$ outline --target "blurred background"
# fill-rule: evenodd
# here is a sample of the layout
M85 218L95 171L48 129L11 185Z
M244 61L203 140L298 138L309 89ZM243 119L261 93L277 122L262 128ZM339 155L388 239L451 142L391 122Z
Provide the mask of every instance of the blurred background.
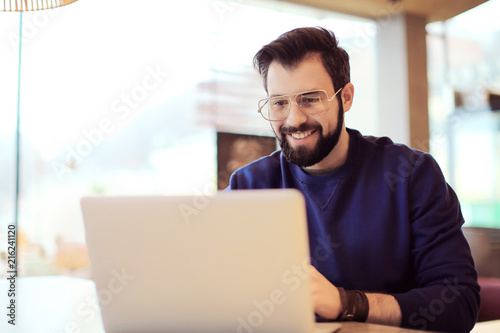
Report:
M83 195L159 194L163 195L210 194L226 186L231 172L254 159L272 152L276 147L269 125L257 112L257 100L266 97L261 81L252 68L252 57L259 49L282 33L300 26L321 26L333 30L350 55L352 80L356 90L353 108L346 115L346 125L368 135L386 135L415 148L430 151L439 163L448 181L460 197L466 226L500 229L500 115L498 97L500 90L500 21L495 17L500 11L500 0L476 1L480 4L452 17L411 13L411 18L423 18L424 56L419 57L428 70L422 74L426 84L420 102L424 130L403 130L398 116L408 111L394 108L393 98L413 93L384 74L395 65L387 60L416 45L408 31L403 39L406 43L390 46L384 43L408 23L398 25L397 20L403 15L405 2L388 1L382 6L360 14L353 10L334 11L324 7L325 1L250 1L202 0L182 1L81 0L62 8L23 13L20 110L20 159L18 273L22 276L45 275L65 275L89 277L89 265L79 201ZM16 130L20 13L0 12L0 245L0 266L5 265L7 226L15 220ZM392 75L407 75L397 70Z

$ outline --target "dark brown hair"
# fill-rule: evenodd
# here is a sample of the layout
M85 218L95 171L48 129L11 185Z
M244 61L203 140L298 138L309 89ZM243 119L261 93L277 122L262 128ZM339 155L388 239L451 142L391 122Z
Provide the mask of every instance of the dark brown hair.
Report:
M267 77L269 66L275 60L286 68L293 68L299 65L302 60L307 56L314 53L319 54L326 69L331 78L335 91L350 82L350 73L349 56L345 50L338 46L338 41L335 35L332 31L319 27L308 27L304 28L298 28L285 33L280 36L275 40L261 48L255 55L253 60L254 66L263 79L264 87L267 93Z

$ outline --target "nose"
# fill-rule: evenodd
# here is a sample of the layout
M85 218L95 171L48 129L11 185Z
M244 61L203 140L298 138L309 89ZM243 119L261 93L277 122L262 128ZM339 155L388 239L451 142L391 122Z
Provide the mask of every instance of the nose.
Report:
M297 101L293 101L290 106L290 111L288 117L286 118L286 122L289 126L298 127L307 121L307 115L300 110L296 102Z

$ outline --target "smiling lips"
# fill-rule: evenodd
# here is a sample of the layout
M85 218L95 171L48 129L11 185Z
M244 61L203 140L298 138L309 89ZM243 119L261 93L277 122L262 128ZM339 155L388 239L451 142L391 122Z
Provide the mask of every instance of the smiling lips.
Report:
M311 131L304 132L300 132L290 133L291 136L295 139L300 140L305 138L311 135L314 131L315 130L311 130Z

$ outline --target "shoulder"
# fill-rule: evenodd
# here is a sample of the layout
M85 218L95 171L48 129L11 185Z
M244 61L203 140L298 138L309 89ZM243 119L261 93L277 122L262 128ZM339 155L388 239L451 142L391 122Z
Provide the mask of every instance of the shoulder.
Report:
M281 151L275 151L270 155L260 158L237 170L231 175L229 189L247 189L266 188L279 187L277 183L281 178L282 160L281 155Z
M360 169L373 174L378 174L382 176L392 190L400 186L407 187L411 183L420 182L432 178L436 181L443 183L445 182L444 177L438 164L431 154L417 149L411 148L404 144L396 143L388 137L362 136L358 131L349 130L358 142L357 149L357 153L361 164Z
M400 143L396 143L388 137L384 136L380 137L372 136L362 136L358 131L353 131L353 134L359 138L359 148L362 153L375 155L382 158L383 161L389 162L400 159L414 160L418 160L421 156L429 154Z
M379 163L383 166L385 170L391 170L391 171L404 168L410 171L414 168L422 164L437 166L437 164L432 156L428 153L417 149L411 148L404 144L396 143L388 137L364 136L357 131L349 130L358 142L358 155L359 155L366 159L370 159L374 164Z

